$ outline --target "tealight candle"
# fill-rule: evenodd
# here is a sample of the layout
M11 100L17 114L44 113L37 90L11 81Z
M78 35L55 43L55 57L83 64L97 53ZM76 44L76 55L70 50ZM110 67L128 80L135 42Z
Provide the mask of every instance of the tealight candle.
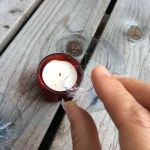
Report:
M69 55L65 54L57 53L58 54L53 54L48 56L42 60L39 66L37 76L39 86L41 89L43 93L43 94L47 96L49 100L53 101L57 101L62 100L62 99L67 100L71 99L71 94L70 96L69 92L75 91L80 84L82 80L83 75L83 71L79 63L79 62Z
M42 77L46 85L50 88L56 91L65 91L72 88L76 83L77 79L77 74L76 70L72 64L66 61L52 60L54 61L50 61L44 68L42 73Z

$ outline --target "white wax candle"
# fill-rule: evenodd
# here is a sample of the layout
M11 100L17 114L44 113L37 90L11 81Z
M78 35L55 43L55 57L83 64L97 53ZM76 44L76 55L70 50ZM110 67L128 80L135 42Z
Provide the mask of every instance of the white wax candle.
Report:
M66 61L52 60L54 61L50 61L44 68L42 73L42 77L46 85L50 88L56 91L65 91L72 88L76 83L77 79L77 74L76 70L72 64Z

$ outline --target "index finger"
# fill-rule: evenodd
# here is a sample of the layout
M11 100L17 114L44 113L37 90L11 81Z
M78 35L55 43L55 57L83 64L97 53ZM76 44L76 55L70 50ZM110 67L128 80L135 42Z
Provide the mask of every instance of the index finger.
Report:
M134 116L134 111L135 113L138 109L139 110L144 112L145 110L144 109L134 98L125 88L118 80L112 77L111 76L107 70L103 67L98 67L94 69L92 73L92 78L93 84L98 95L103 102L107 110L117 127L120 128L122 124L126 123L130 120L132 123Z

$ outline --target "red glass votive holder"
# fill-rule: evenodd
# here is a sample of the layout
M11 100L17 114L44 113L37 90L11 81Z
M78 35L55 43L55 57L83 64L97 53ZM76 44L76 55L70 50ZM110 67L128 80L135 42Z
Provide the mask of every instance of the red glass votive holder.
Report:
M81 66L78 61L71 56L67 54L61 53L57 53L49 55L42 60L39 65L37 73L37 78L38 84L42 92L48 99L49 100L54 102L61 101L63 98L66 101L71 100L73 96L74 95L68 93L73 93L77 90L80 85L82 81L83 75L83 71L81 67ZM77 78L76 83L71 89L67 89L66 91L56 91L47 86L43 79L42 75L44 67L50 62L54 60L62 61L66 61L73 65L73 66L75 69L77 74Z

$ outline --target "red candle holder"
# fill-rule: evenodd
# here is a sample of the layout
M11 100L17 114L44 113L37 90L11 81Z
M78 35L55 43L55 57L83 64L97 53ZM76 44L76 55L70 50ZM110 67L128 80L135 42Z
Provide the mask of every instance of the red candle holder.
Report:
M56 54L52 54L46 57L40 62L37 73L37 78L38 84L42 92L48 99L48 100L53 101L55 102L60 101L63 99L66 101L71 100L73 96L72 94L68 94L74 92L78 89L78 88L80 85L82 81L83 75L83 71L78 61L69 55L68 54L58 53L54 53ZM65 61L67 61L74 66L75 69L77 73L77 79L76 84L70 89L65 90L67 91L56 91L48 87L45 83L43 79L42 74L44 67L50 62L54 60Z

